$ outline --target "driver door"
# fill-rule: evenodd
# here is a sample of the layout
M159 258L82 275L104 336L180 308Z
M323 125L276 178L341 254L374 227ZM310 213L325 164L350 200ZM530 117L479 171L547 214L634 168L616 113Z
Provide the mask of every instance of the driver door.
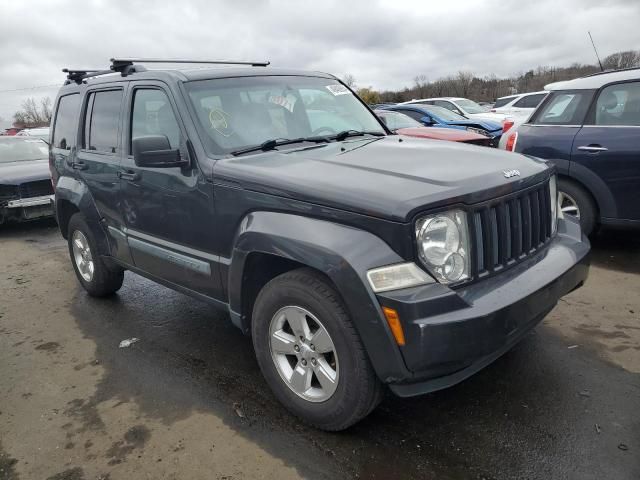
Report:
M186 134L171 94L161 82L133 82L127 96L127 111L126 134L123 142L125 151L119 176L121 180L121 203L126 226L126 235L135 266L147 273L158 278L214 298L222 298L219 279L218 257L211 252L216 228L214 217L213 186L203 175L194 156L190 154ZM185 167L145 167L137 165L132 152L132 141L138 137L165 135L172 149L179 149L181 158L189 158L189 164Z

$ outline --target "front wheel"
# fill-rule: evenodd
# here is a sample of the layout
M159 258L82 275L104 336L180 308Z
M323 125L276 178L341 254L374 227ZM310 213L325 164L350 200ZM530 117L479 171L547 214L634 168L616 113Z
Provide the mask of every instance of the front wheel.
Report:
M121 268L107 266L98 253L97 246L94 236L85 219L81 213L76 213L71 217L68 227L68 247L73 266L78 279L83 287L91 296L102 297L115 293L123 285L124 272Z
M365 350L336 291L323 277L311 270L300 269L277 276L263 288L257 298L253 312L252 333L254 347L259 365L267 382L279 400L293 413L307 423L321 429L333 431L343 430L368 415L380 401L382 394L382 387L371 366Z

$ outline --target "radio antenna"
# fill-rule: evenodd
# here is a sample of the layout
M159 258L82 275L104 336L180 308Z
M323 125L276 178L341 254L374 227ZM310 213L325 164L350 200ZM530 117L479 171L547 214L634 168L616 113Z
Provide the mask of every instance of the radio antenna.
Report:
M588 34L590 38L593 48L599 64L601 71L604 71L604 69L599 56L594 42L591 34L589 30L588 33Z

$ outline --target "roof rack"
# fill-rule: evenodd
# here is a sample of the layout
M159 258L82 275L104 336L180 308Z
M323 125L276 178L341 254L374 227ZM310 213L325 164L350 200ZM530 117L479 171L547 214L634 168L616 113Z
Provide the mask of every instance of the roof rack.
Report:
M256 62L252 61L235 61L213 60L174 59L160 59L148 58L144 59L126 58L111 58L112 65L111 68L115 70L137 63L163 63L186 64L217 64L240 65L245 65L257 67L265 67L271 64L269 61Z
M214 64L237 65L245 65L257 67L265 67L271 64L269 61L262 62L240 61L204 60L174 59L145 59L123 58L110 58L111 64L109 70L87 69L72 69L64 68L62 71L67 74L67 80L64 85L69 84L73 82L79 84L89 78L118 72L123 76L127 76L133 73L145 71L146 67L135 63L163 63L186 64Z
M615 69L609 69L597 72L584 76L586 77L581 77L583 78L595 76L612 73L619 72L627 71L636 70L640 69L640 67L627 67L629 68Z

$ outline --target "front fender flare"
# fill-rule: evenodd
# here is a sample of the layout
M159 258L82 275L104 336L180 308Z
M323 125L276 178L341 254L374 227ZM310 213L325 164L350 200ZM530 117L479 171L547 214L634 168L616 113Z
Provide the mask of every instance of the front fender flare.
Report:
M313 268L325 274L335 285L349 312L376 372L381 380L388 382L409 375L404 361L386 322L377 299L366 279L367 270L379 266L404 262L402 258L378 237L368 232L341 224L295 215L272 212L252 212L243 219L236 236L229 272L228 284L230 309L232 313L241 311L242 280L246 259L250 253L257 252L279 256ZM250 324L251 318L240 318L241 328L246 331Z

